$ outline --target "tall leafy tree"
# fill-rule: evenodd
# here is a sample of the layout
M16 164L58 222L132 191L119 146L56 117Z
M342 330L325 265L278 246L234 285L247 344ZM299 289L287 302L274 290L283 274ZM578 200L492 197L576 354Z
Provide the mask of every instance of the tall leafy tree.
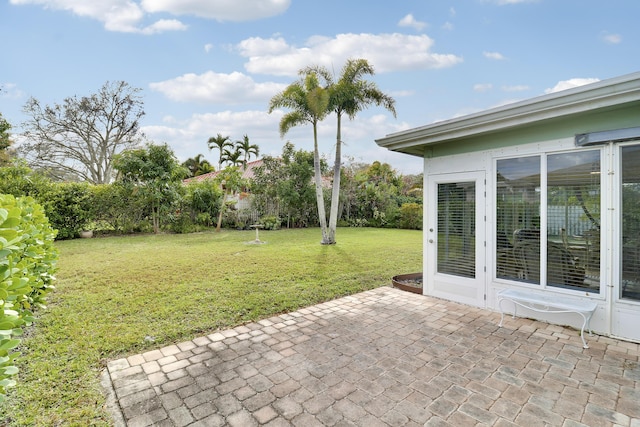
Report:
M168 212L173 204L179 199L182 188L182 179L186 176L187 172L185 168L180 166L171 148L166 143L161 145L149 144L144 148L127 150L116 156L114 165L120 174L120 178L124 183L137 187L149 204L152 214L154 232L158 233L160 229L160 218Z
M109 183L113 177L113 158L119 152L139 145L143 137L140 132L140 120L144 116L143 103L140 93L141 89L135 88L123 81L106 82L97 93L82 97L74 96L65 99L62 104L44 105L34 98L30 98L24 106L24 111L30 118L24 125L26 142L20 146L20 152L29 162L34 169L46 170L56 178L60 179L70 176L96 184Z
M219 151L218 171L222 171L222 164L224 160L224 151L229 148L233 148L233 143L229 136L223 136L220 132L214 137L210 137L207 143L210 151L211 150L216 147Z
M336 146L330 214L327 238L327 243L332 244L336 242L335 237L339 210L341 167L341 153L342 139L341 135L342 117L346 115L353 120L359 112L371 105L383 106L396 117L395 100L390 96L383 93L375 83L365 80L366 76L375 75L374 69L366 59L349 59L342 69L338 81L334 82L333 77L326 68L318 66L310 67L307 72L314 72L322 76L328 83L328 89L330 96L328 109L335 113L337 121L336 134Z
M241 155L243 159L242 165L246 169L247 164L252 155L256 158L259 156L259 146L255 144L250 143L248 135L245 134L242 140L236 141L236 149Z
M270 113L279 108L286 108L291 110L284 114L279 123L280 135L284 136L292 127L305 124L311 124L313 129L314 149L314 178L316 190L316 201L318 212L318 218L322 236L321 244L331 244L328 233L322 183L321 166L318 143L317 130L318 123L324 119L329 112L329 93L325 80L325 86L320 85L324 76L313 69L300 70L302 78L286 87L283 91L275 95L270 102L269 109Z
M293 143L287 142L283 148L282 155L276 158L269 156L264 156L262 165L254 170L254 175L251 189L254 196L253 202L255 207L264 214L286 215L287 226L304 227L317 221L315 198L313 157L313 152L301 150L295 150ZM327 166L322 162L323 171Z

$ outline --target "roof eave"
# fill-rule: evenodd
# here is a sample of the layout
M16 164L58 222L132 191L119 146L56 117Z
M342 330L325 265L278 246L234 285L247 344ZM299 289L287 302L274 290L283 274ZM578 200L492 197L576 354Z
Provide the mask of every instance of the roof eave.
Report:
M565 117L589 111L614 107L626 103L640 100L640 72L616 78L610 79L568 90L538 97L465 116L391 134L375 140L379 146L394 151L420 156L428 145L439 144L462 139L471 136L487 134L536 123L550 119Z

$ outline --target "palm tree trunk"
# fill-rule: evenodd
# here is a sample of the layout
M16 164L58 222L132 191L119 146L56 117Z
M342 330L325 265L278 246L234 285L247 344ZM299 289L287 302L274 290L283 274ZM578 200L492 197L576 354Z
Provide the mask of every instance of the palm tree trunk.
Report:
M314 141L314 173L316 192L316 196L319 222L321 230L322 236L321 244L330 244L329 237L327 233L327 225L322 184L322 180L317 135L317 124L313 123Z
M332 190L332 194L330 210L330 214L328 234L328 244L335 244L336 242L335 238L339 208L340 183L341 177L341 114L337 114L337 126L336 147L336 151L334 165L334 172Z

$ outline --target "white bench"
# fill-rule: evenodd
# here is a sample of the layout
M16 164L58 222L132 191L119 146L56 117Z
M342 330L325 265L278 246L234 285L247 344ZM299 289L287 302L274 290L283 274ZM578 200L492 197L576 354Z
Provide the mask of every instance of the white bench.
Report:
M585 349L589 348L584 338L584 331L586 326L591 336L590 322L591 318L597 307L597 303L590 301L580 301L568 300L558 296L548 297L538 295L524 290L508 289L503 289L497 293L498 306L501 312L501 320L498 326L502 328L504 317L503 301L509 301L514 304L513 319L517 314L517 307L520 306L534 311L548 313L574 313L578 314L582 317L583 321L580 335Z

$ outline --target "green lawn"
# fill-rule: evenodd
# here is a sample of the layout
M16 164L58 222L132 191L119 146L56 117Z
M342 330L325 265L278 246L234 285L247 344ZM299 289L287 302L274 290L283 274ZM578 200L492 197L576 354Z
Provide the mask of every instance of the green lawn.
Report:
M392 275L422 271L422 231L358 228L340 228L337 233L338 245L320 246L320 229L288 230L261 232L260 239L268 243L262 245L246 244L256 238L253 231L230 231L177 235L152 235L85 239L57 242L60 258L55 291L48 298L48 310L39 312L37 322L23 342L19 382L1 409L0 423L14 426L93 425L109 425L109 418L103 409L104 399L99 382L100 373L109 360L193 338L237 325L361 291L390 284Z

